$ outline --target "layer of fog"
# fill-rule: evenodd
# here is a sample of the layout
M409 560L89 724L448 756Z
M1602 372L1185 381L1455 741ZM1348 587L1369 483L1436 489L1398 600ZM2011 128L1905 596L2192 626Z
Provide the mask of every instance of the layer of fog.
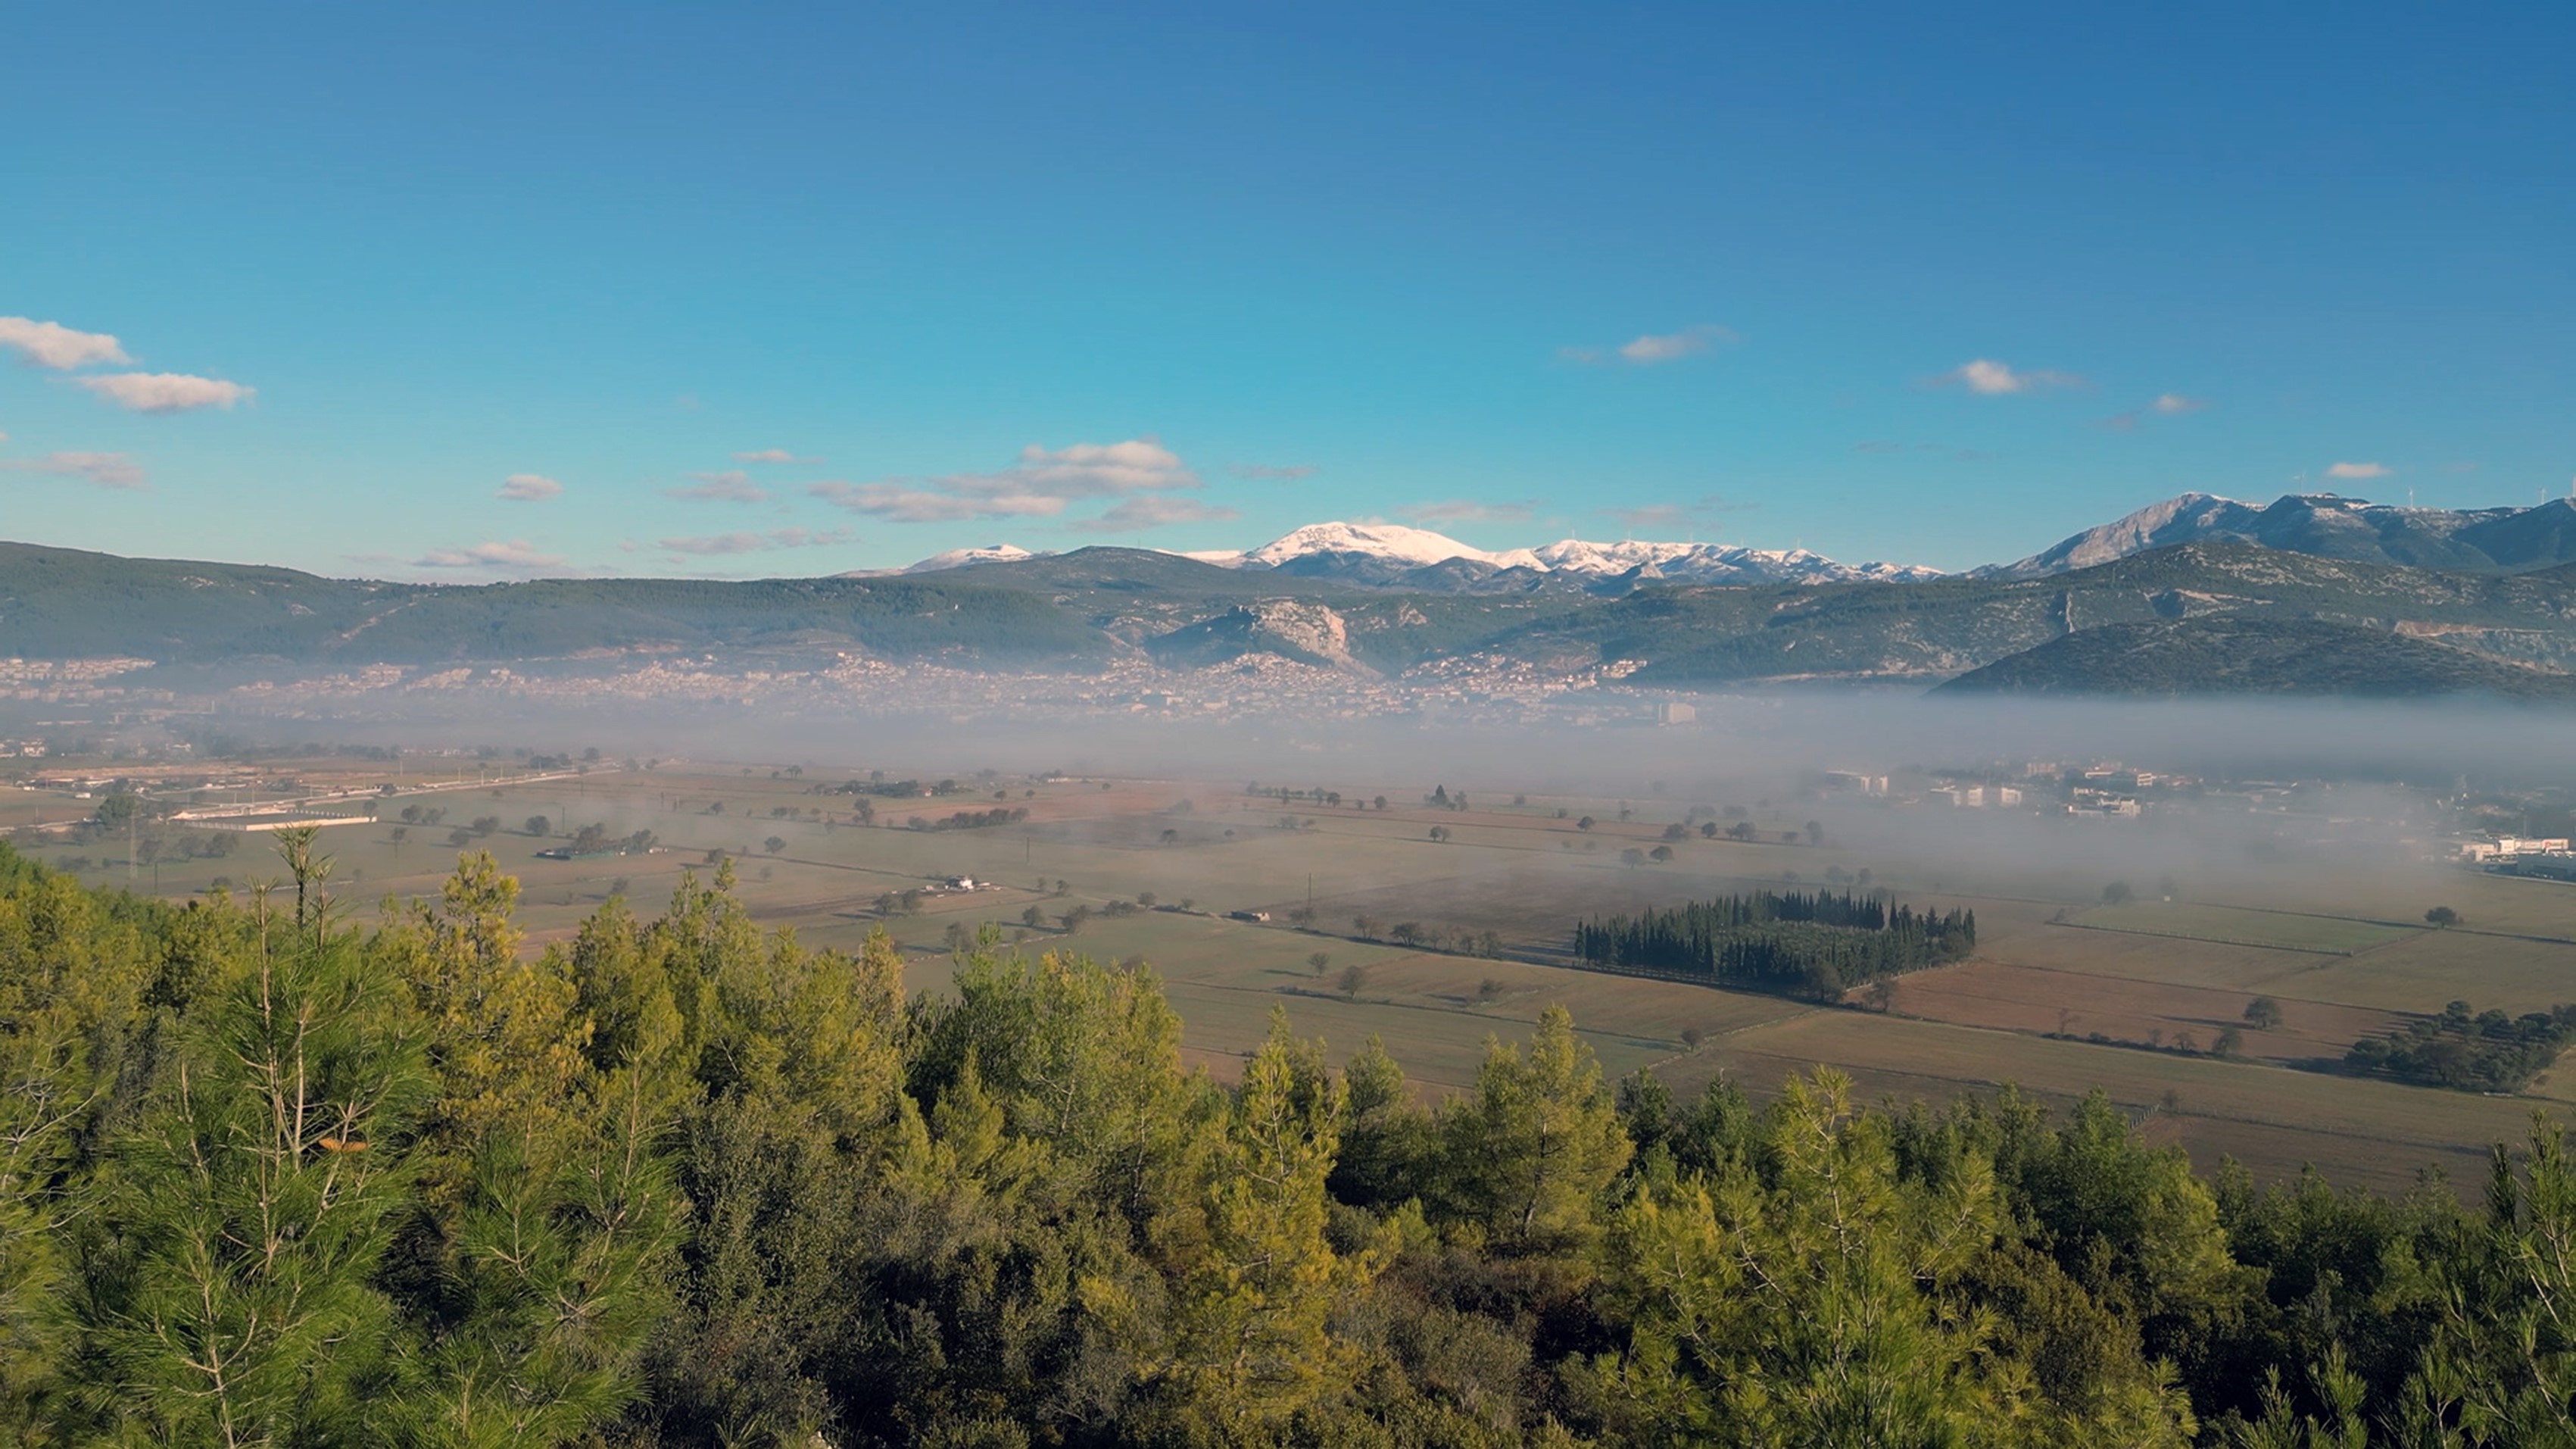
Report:
M1705 820L1707 811L1743 810L1771 838L1821 824L1826 851L1681 851L1663 878L1821 878L1828 868L1871 870L1874 882L1914 893L1998 893L2080 901L2116 879L2140 893L2275 890L2287 898L2320 879L2401 881L2409 893L2441 888L2428 857L2448 819L2439 799L2457 790L2535 793L2576 784L2563 715L2493 704L1954 702L1892 693L1818 692L1706 697L1687 726L1491 727L1412 719L1199 721L1033 716L840 718L776 710L589 710L567 715L484 708L467 720L223 720L238 737L398 745L414 753L475 745L731 766L800 767L808 784L884 770L889 778L1052 775L1328 790L1410 806L1438 786L1482 804L1572 802L1605 818L1625 804L1638 825ZM2121 820L2071 818L2061 812L1904 806L1821 783L1829 771L1889 777L1896 795L1919 794L1935 773L2010 779L2034 764L2097 765L2298 788L2196 802ZM1623 847L1641 843L1633 829L1507 865L1518 873L1561 869L1601 886ZM1166 858L1151 869L1186 877L1186 864ZM2033 781L2033 800L2058 788L2050 775ZM1184 879L1158 887L1168 899L1188 892Z

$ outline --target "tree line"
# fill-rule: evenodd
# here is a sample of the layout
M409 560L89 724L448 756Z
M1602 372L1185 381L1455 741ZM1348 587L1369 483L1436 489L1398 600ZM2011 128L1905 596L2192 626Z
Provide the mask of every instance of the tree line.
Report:
M1973 910L1920 911L1877 894L1760 891L1577 924L1573 940L1574 955L1588 965L1657 972L1822 999L1837 997L1849 988L1961 958L1974 950L1976 929Z
M2561 1444L2576 1368L2560 1309L2575 1288L2576 1173L2554 1128L2498 1157L2479 1209L2434 1184L2400 1199L2194 1172L2099 1094L2062 1114L2011 1091L1946 1107L1868 1108L1824 1070L1758 1107L1727 1083L1681 1099L1650 1075L1612 1085L1561 1008L1518 1043L1491 1042L1471 1087L1428 1105L1374 1039L1340 1070L1278 1015L1231 1085L1182 1066L1179 1023L1151 971L961 943L951 994L910 996L884 936L847 955L755 927L724 869L684 879L654 920L612 900L567 940L522 951L512 881L473 853L434 899L348 912L310 835L288 837L286 880L181 906L83 886L0 850L0 1439L27 1445L1571 1445Z
M2571 1041L2576 1041L2576 1003L2514 1017L2497 1008L2474 1014L2469 1002L2455 999L2439 1016L2414 1020L2388 1034L2356 1040L2344 1058L2347 1068L2418 1083L2472 1091L2515 1092L2552 1064Z

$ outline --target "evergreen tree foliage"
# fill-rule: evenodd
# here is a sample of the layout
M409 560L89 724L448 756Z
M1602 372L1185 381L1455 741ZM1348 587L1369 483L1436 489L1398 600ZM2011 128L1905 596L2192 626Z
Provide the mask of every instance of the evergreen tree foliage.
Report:
M1573 941L1575 955L1590 965L1698 978L1787 994L1831 999L1851 987L1962 957L1974 949L1976 928L1973 911L1922 912L1875 894L1762 891L1578 924Z
M330 898L330 865L310 836L283 841L286 883L176 906L86 889L0 849L0 1439L29 1445L774 1446L1300 1445L2479 1446L2568 1445L2576 1388L2576 1159L2550 1122L2498 1154L2480 1209L2435 1182L2400 1198L2192 1169L2100 1095L2058 1112L2010 1089L1944 1106L1864 1106L1830 1070L1791 1080L1765 1104L1723 1080L1686 1099L1649 1074L1612 1085L1561 1007L1489 1050L1473 1084L1444 1099L1419 1090L1375 1038L1343 1065L1284 1016L1225 1079L1183 1062L1178 1021L1150 970L1003 951L991 934L959 949L953 991L907 997L899 953L882 935L845 954L756 926L725 867L687 876L649 921L613 899L564 942L533 951L515 926L516 885L472 852L438 894L353 927ZM1906 908L1854 896L1781 896L1688 916L1715 931L1899 932Z

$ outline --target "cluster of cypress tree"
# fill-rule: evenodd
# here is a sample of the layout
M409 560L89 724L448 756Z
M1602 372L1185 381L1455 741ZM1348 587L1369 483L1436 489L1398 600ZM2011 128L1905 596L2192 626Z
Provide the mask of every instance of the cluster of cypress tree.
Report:
M1761 891L1577 924L1574 953L1588 964L1703 978L1753 989L1824 998L1875 980L1960 958L1974 949L1974 911L1920 912L1877 893Z
M2194 1173L2098 1095L2061 1117L2011 1091L1942 1109L1866 1110L1826 1071L1758 1108L1723 1082L1684 1102L1649 1075L1612 1087L1560 1008L1519 1044L1492 1043L1471 1088L1427 1106L1374 1040L1338 1071L1279 1016L1231 1085L1182 1066L1177 1020L1149 971L963 949L953 992L906 998L891 944L820 953L752 925L724 874L684 882L649 923L612 901L569 940L529 953L512 922L515 885L475 853L432 901L391 903L363 929L342 918L310 838L289 841L289 883L183 907L84 887L0 852L0 1442L33 1446L1034 1446L2122 1446L2537 1445L2566 1443L2576 1391L2576 1169L2555 1129L2498 1158L2479 1212L2437 1186L2400 1199Z

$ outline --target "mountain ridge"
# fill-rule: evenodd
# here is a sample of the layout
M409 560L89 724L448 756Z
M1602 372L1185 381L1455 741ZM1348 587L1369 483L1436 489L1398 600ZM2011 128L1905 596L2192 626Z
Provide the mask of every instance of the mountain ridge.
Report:
M1784 680L1939 683L2069 639L2087 640L2019 668L2082 657L2062 688L2117 690L2118 628L2134 629L2138 648L2165 637L2147 626L2226 617L2251 658L2267 629L2287 639L2310 620L2401 642L2342 649L2350 666L2321 677L2365 693L2375 658L2396 676L2466 659L2525 672L2498 678L2515 686L2576 671L2576 561L2506 571L2427 568L2282 550L2215 536L2049 574L1723 585L1616 574L1608 587L1525 588L1535 571L1454 557L1432 565L1389 562L1390 578L1452 570L1440 587L1406 588L1278 569L1229 568L1166 552L1110 547L980 561L919 575L750 580L548 579L482 586L333 580L285 569L160 560L0 543L0 660L145 659L176 687L231 680L313 677L382 665L440 670L469 665L573 675L675 662L763 671L828 669L859 659L980 671L1099 672L1129 665L1200 670L1268 656L1396 689L1414 671L1504 670L1568 683L1615 679L1662 689L1731 688ZM2209 689L2259 686L2223 658L2215 628L2181 634ZM2158 666L2175 692L2198 688L2179 666Z
M1967 572L1978 577L2028 578L2099 564L2140 552L2197 541L2236 540L2291 553L2471 572L2513 573L2576 561L2576 498L2551 499L2533 506L2461 510L2381 504L2329 493L2289 494L2263 506L2201 492L2186 492L2068 537L2049 548L2012 563L1987 565Z

